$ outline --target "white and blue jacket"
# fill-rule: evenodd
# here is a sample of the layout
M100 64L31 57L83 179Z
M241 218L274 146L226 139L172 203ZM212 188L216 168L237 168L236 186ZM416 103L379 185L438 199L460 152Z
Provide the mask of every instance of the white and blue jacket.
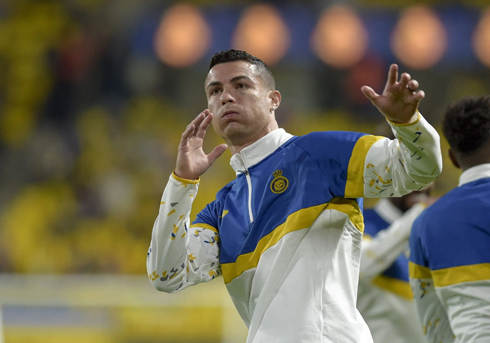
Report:
M443 166L438 133L419 114L419 121L409 125L393 125L396 140L351 132L316 132L297 138L280 129L275 130L232 157L231 164L238 177L218 192L215 200L200 212L192 226L189 218L199 181L184 180L172 175L162 197L159 215L154 225L147 263L149 278L156 289L170 293L176 292L195 284L211 280L221 274L237 309L249 329L248 343L372 342L369 330L356 308L356 300L363 226L362 197L399 196L427 186L438 176Z
M409 271L411 284L422 330L428 343L483 343L490 342L490 226L488 216L490 209L490 164L482 164L468 169L461 174L459 186L449 192L428 208L415 220L410 238L410 254Z
M425 208L425 204L417 203L404 213L386 198L382 198L377 203L374 208L363 211L365 226L362 247L357 304L357 308L366 322L376 343L420 343L425 341L419 322L409 281L408 262L409 238L413 222Z

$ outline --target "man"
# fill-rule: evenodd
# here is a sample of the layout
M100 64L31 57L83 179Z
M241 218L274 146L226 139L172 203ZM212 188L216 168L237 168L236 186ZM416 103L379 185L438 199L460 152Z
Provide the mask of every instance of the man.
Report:
M410 239L410 280L420 321L428 342L490 343L490 226L488 218L490 211L490 97L464 98L447 109L443 123L443 132L450 146L449 156L455 166L462 169L458 187L449 192L424 211L420 217L414 222Z
M430 200L429 196L430 188L420 191L416 191L399 198L381 198L373 208L363 211L365 226L362 247L357 308L369 327L375 343L419 343L425 341L421 330L413 301L413 295L409 285L408 262L408 244L412 223L424 209Z
M242 51L228 50L213 55L204 85L209 107L195 118L184 132L179 146L176 167L164 191L159 214L154 226L147 262L147 270L153 286L158 290L173 293L195 284L211 280L222 273L228 290L237 309L249 329L247 342L261 343L342 342L372 342L368 328L355 307L363 226L361 209L363 197L399 196L427 186L437 177L442 167L438 134L418 112L417 107L425 93L418 91L418 82L403 74L399 82L396 64L390 67L387 85L381 96L365 85L363 91L388 119L402 142L351 132L319 132L296 138L278 127L274 113L280 104L281 97L269 68L261 60ZM233 153L231 164L238 177L217 193L216 200L199 213L193 225L189 227L189 215L201 175L227 148ZM227 144L218 145L208 156L202 150L203 138L211 121L215 131Z

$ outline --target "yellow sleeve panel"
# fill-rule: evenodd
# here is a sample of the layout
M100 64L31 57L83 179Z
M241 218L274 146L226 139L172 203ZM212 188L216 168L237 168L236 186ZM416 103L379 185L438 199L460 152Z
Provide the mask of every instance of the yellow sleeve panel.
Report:
M365 162L366 156L372 145L385 137L369 135L367 135L360 138L356 143L352 152L348 167L345 191L345 198L355 198L364 197L364 174L365 168L369 168L369 166L365 166Z

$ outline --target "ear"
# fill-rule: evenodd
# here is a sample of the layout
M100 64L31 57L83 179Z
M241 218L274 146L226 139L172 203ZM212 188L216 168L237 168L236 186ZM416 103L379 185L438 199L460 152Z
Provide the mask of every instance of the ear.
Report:
M449 149L448 151L448 155L451 161L456 168L462 168L457 160L455 153L452 149Z
M281 102L281 95L279 91L278 90L274 90L269 93L270 104L271 108L270 107L271 112L276 110L279 106Z

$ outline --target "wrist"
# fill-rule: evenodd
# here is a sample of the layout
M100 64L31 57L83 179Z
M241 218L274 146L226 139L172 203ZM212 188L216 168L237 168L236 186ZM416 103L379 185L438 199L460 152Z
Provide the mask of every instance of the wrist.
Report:
M177 174L175 170L172 173L172 177L176 180L183 183L190 184L196 184L200 182L200 178L199 177L195 178L183 176Z
M386 118L389 123L396 126L405 126L414 124L418 122L420 117L420 115L419 111L415 111L415 113L410 117L408 121L402 122Z

